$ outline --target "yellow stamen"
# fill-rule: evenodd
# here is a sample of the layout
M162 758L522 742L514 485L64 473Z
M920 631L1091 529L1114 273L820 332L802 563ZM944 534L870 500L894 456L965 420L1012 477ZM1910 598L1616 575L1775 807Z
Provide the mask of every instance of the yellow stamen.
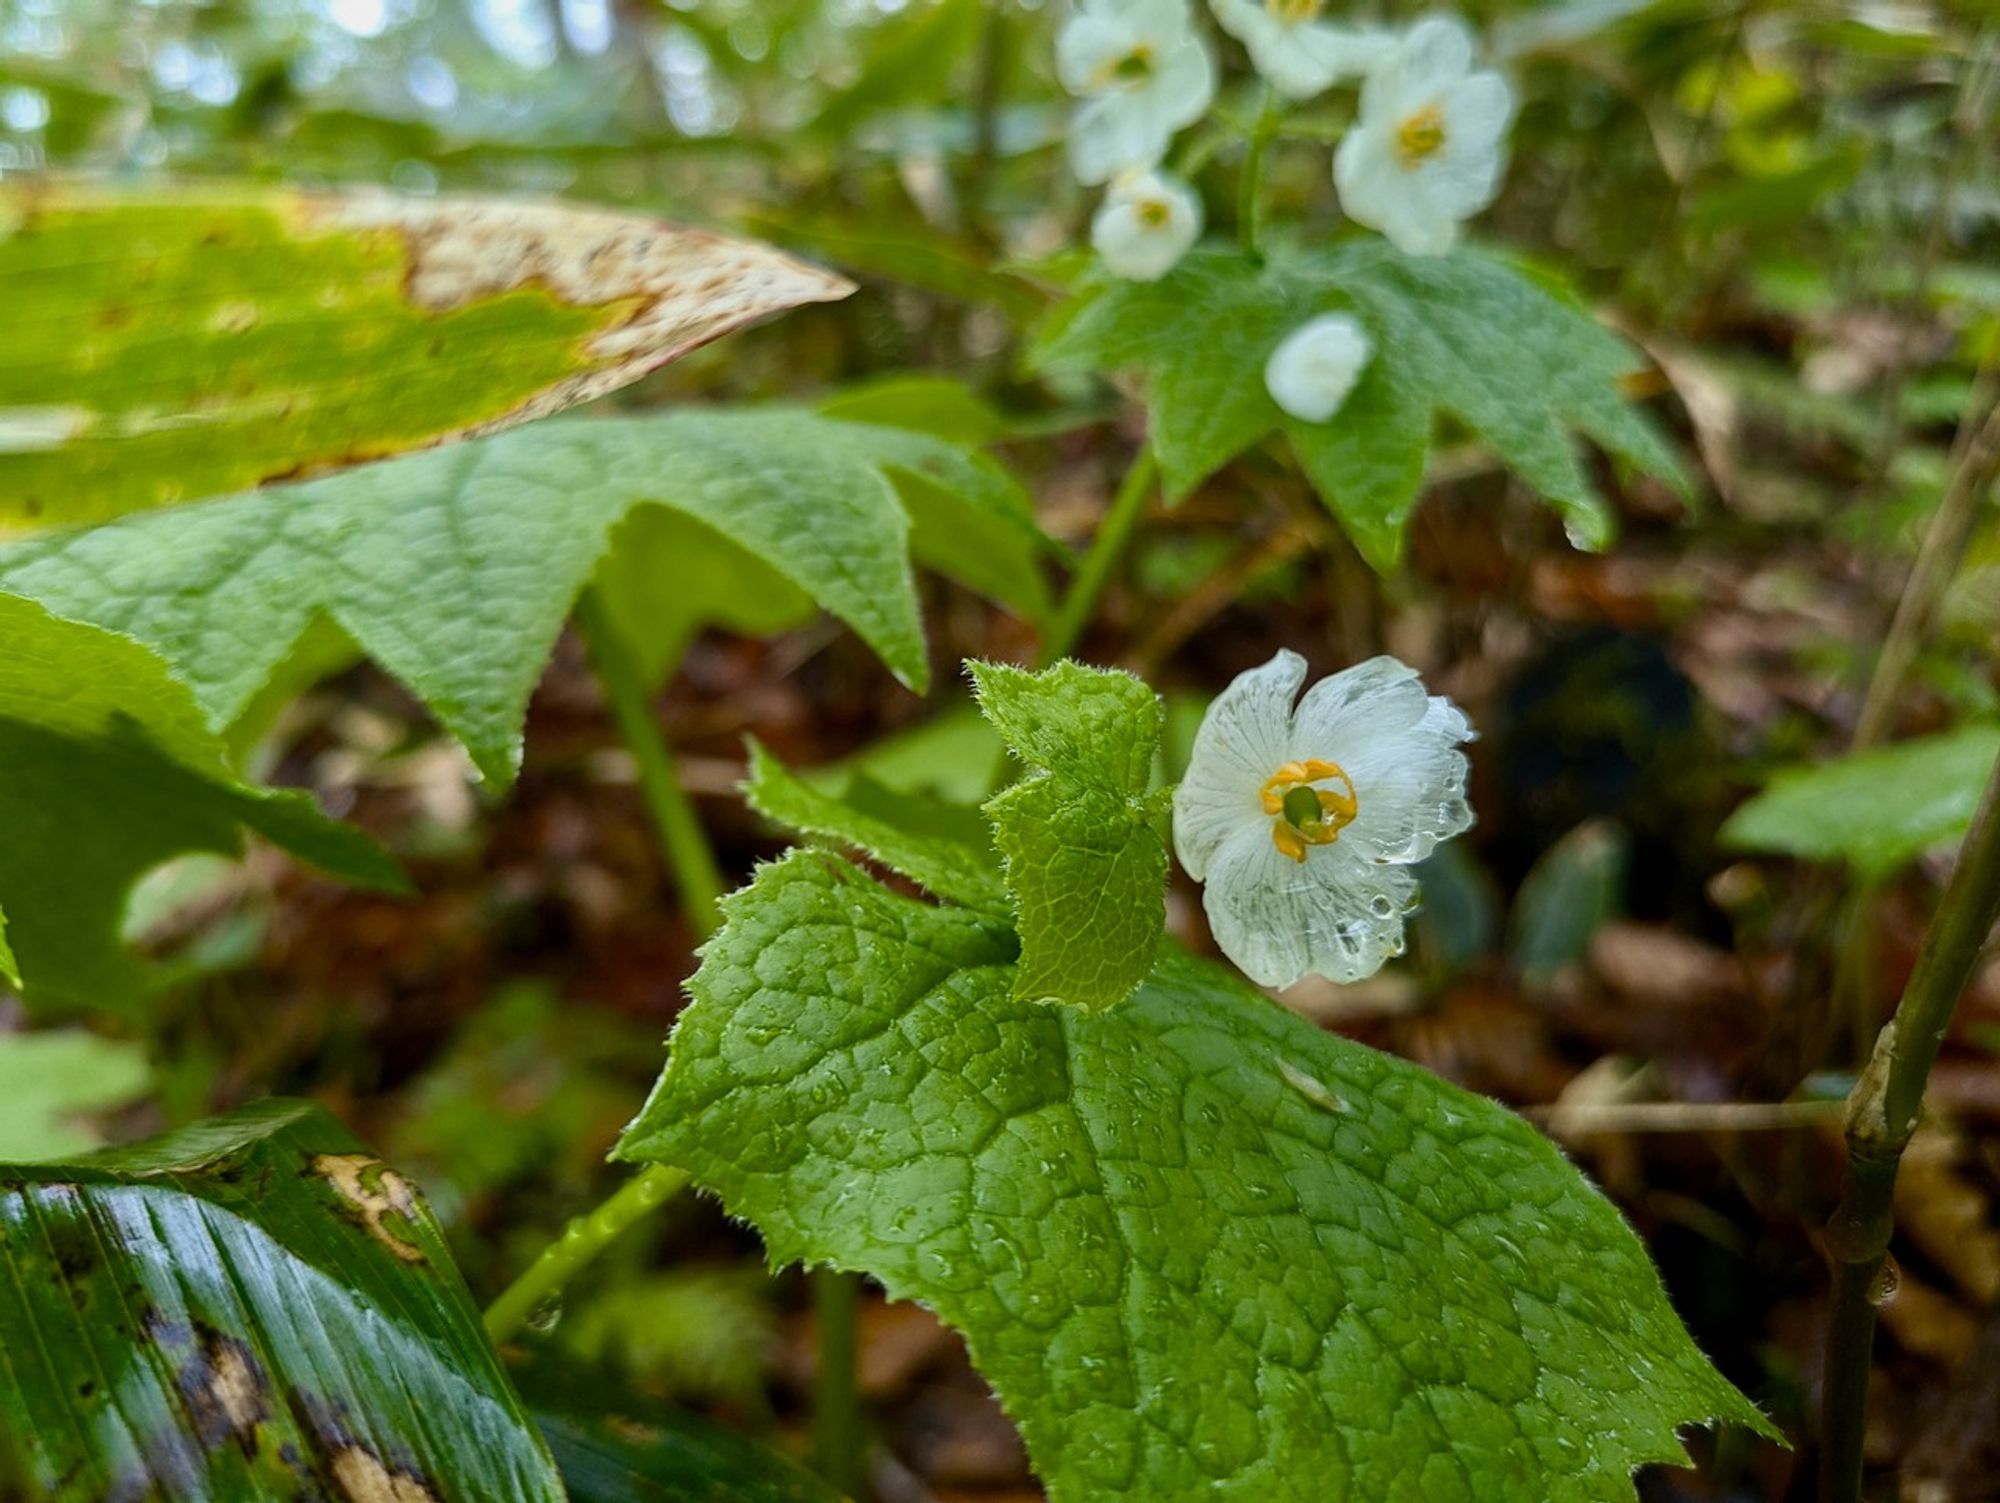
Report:
M1139 202L1134 209L1141 224L1150 229L1161 229L1167 226L1171 217L1171 207L1162 199L1147 199Z
M1324 0L1265 0L1266 11L1285 25L1297 25L1316 20L1324 8Z
M1402 166L1411 170L1442 149L1446 142L1445 120L1439 105L1429 104L1406 117L1397 128L1397 153Z
M1148 80L1154 75L1154 62L1152 48L1147 44L1141 43L1125 54L1104 64L1097 72L1095 83L1099 89L1112 83L1134 84Z
M1284 763L1262 786L1259 796L1262 809L1273 818L1273 842L1279 851L1293 861L1304 863L1308 846L1332 844L1358 814L1358 800L1350 777L1337 763L1320 759L1306 759ZM1317 814L1300 814L1297 799L1287 797L1302 789L1310 791L1317 803ZM1334 789L1311 786L1324 781L1336 782Z

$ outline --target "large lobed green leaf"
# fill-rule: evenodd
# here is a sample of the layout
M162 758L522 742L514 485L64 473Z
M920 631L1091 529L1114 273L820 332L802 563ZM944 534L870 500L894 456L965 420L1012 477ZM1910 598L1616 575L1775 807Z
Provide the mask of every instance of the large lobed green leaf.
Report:
M0 185L0 320L9 344L0 368L0 529L84 523L495 429L596 397L744 323L796 305L846 296L852 285L759 244L597 209L488 199L403 199L377 192L318 194L247 186L126 190L45 183Z
M1440 257L1412 257L1371 236L1305 254L1276 254L1264 261L1218 247L1198 249L1158 283L1124 282L1100 274L1058 313L1036 348L1044 369L1143 370L1150 432L1170 500L1182 497L1230 459L1274 431L1282 432L1315 488L1370 563L1385 571L1399 561L1438 414L1459 419L1559 511L1573 541L1590 548L1608 542L1612 520L1568 437L1572 428L1655 474L1678 479L1678 467L1649 424L1619 397L1615 383L1636 364L1628 348L1581 311L1550 295L1503 261L1471 249ZM1350 312L1369 330L1375 353L1341 410L1325 424L1304 423L1281 412L1264 386L1265 361L1285 335L1314 315Z
M993 586L993 571L1010 570L1024 610L1038 609L1040 539L1023 493L1002 471L950 443L913 431L772 408L684 411L657 417L561 420L272 492L223 499L77 532L23 540L0 550L0 586L152 644L191 686L211 724L225 726L246 708L316 618L329 618L431 707L489 778L504 783L518 770L525 705L576 594L604 559L614 527L640 505L664 506L690 524L661 537L642 527L634 556L607 570L612 607L622 617L648 617L655 666L687 630L720 546L747 589L775 575L777 620L800 591L851 625L908 685L923 686L928 668L909 556L928 557L925 537L971 530L990 541L976 586ZM953 572L950 548L939 549L938 567Z
M133 1497L172 1503L273 1499L393 1500L397 1503L557 1503L565 1496L547 1452L488 1344L436 1224L416 1191L315 1106L273 1101L145 1143L53 1165L0 1167L0 1494L64 1503Z
M395 863L366 837L321 815L308 794L248 786L228 772L221 742L204 720L193 695L146 646L115 632L55 616L31 600L0 594L0 830L0 910L5 910L6 938L30 997L50 995L107 1006L128 999L138 990L144 972L120 947L116 933L126 896L137 877L170 857L192 850L234 853L243 826L337 875L367 885L396 889L403 879Z
M1929 851L1961 837L1968 828L2000 750L2000 727L1977 723L1946 733L1814 764L1782 768L1772 774L1765 788L1732 814L1720 833L1723 843L1739 850L1774 852L1815 860L1842 860L1852 863L1864 878L1877 881Z
M1064 661L1036 674L1000 663L970 664L980 708L1029 774L986 802L1021 943L1015 986L1021 998L1097 1009L1113 1006L1128 997L1150 971L1164 923L1166 851L1159 829L1166 798L1147 793L1164 717L1158 695L1131 675Z
M660 1082L617 1154L684 1166L765 1237L771 1256L863 1271L953 1323L1020 1428L1054 1503L1203 1497L1259 1503L1398 1498L1433 1503L1596 1503L1629 1498L1636 1465L1684 1459L1677 1427L1712 1419L1770 1428L1696 1350L1670 1309L1640 1244L1611 1207L1549 1143L1517 1117L1405 1063L1323 1033L1216 968L1170 951L1134 998L1105 1012L1039 1006L1017 995L1014 937L993 917L901 899L827 853L797 851L726 902L727 925L706 950Z

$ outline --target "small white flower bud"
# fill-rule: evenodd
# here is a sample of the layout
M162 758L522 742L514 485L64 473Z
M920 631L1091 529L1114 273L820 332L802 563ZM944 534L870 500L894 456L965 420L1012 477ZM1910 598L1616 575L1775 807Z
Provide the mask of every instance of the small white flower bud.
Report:
M1203 218L1200 200L1188 185L1164 173L1146 172L1125 174L1115 182L1093 221L1090 240L1109 270L1118 276L1135 281L1155 281L1166 275L1200 236Z
M1303 422L1323 423L1339 411L1373 353L1372 341L1358 320L1344 313L1330 313L1313 318L1289 334L1272 353L1265 367L1265 382L1272 399L1285 413Z

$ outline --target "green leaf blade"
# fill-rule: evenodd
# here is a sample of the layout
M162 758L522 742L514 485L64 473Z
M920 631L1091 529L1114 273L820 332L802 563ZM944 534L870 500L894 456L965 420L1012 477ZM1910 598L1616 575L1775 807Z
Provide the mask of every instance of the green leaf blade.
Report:
M109 1006L129 1002L142 983L143 970L119 945L117 933L125 897L138 876L170 857L194 850L234 855L245 827L349 882L398 891L406 884L398 865L363 833L324 817L306 793L246 786L228 772L220 739L207 727L193 696L146 647L126 636L52 615L35 601L0 594L0 824L10 833L0 848L0 904L7 914L7 939L32 998L48 996Z
M1436 411L1454 414L1555 507L1578 547L1603 547L1612 535L1612 515L1581 464L1569 431L1575 430L1686 491L1685 476L1655 429L1619 395L1617 382L1637 364L1630 350L1583 311L1544 291L1511 265L1472 249L1436 257L1409 257L1369 236L1303 255L1274 255L1266 262L1214 247L1197 250L1158 283L1087 283L1078 301L1058 311L1032 355L1045 370L1143 370L1149 426L1171 500L1183 496L1239 453L1281 430L1315 489L1375 568L1392 567L1401 557L1403 532L1420 489ZM1264 364L1285 335L1311 317L1329 311L1357 316L1373 338L1373 358L1343 408L1324 424L1305 424L1281 413L1264 386Z
M1881 880L1924 854L1964 835L2000 750L2000 727L1977 723L1946 733L1818 763L1778 769L1762 791L1735 811L1721 829L1722 843L1736 850L1774 852L1810 860L1850 861L1867 881Z
M980 516L1024 554L1038 537L1017 488L948 444L925 435L773 408L674 412L661 417L559 420L306 483L282 492L233 497L0 547L0 586L149 643L191 684L211 725L226 726L245 709L317 618L329 619L429 705L489 779L504 786L518 770L525 706L576 595L607 555L614 528L635 508L658 505L710 530L850 625L907 685L922 689L929 671L910 559L911 518L891 474L914 469L947 510ZM626 572L617 595L622 612L644 611L647 582ZM649 582L665 605L687 605L670 575ZM668 636L694 629L683 610Z
M1158 697L1135 677L1064 662L1037 674L991 662L970 665L981 708L1031 774L987 803L1022 946L1015 984L1021 997L1088 1008L1110 1008L1128 997L1150 970L1164 924L1165 848L1154 823L1158 811L1146 791L1165 716Z
M752 740L744 793L751 807L797 835L828 840L860 850L945 899L983 910L1005 910L1007 899L992 852L937 826L923 827L919 805L905 795L886 808L869 809L821 791L790 772L760 744Z
M1629 1497L1634 1466L1683 1457L1676 1427L1717 1418L1769 1430L1759 1414L1702 1360L1673 1316L1637 1239L1547 1141L1514 1116L1408 1065L1318 1031L1212 967L1171 955L1126 1005L1104 1012L1039 1007L1017 998L1004 938L970 917L897 898L824 857L801 852L761 872L707 952L660 1084L618 1154L681 1164L763 1232L774 1256L868 1271L896 1297L924 1300L959 1330L1024 1435L1053 1503L1119 1496L1317 1503L1329 1498L1420 1497L1431 1503L1587 1503Z
M313 1496L437 1499L442 1503L556 1503L564 1496L553 1465L492 1352L430 1212L412 1189L313 1106L270 1102L151 1142L59 1164L0 1169L0 1347L11 1382L0 1386L0 1475L55 1503L142 1494L176 1500Z

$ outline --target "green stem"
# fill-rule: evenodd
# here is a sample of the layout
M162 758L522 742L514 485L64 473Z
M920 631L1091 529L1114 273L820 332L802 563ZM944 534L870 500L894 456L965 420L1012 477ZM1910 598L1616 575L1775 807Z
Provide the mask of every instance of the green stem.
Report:
M713 934L719 923L719 901L726 884L694 807L679 780L673 755L655 716L650 687L630 646L594 588L587 588L577 602L574 618L589 647L622 738L637 763L642 794L656 826L689 923L701 938Z
M1238 234L1243 249L1253 256L1258 254L1261 234L1263 171L1268 148L1277 130L1278 115L1275 91L1268 84L1264 88L1258 117L1249 134L1247 150L1239 185L1238 216Z
M597 1208L570 1221L561 1236L544 1249L535 1262L489 1306L483 1317L487 1333L496 1345L510 1338L538 1310L554 1302L571 1279L628 1228L678 1194L687 1185L689 1176L682 1170L655 1164L637 1174Z
M1861 1495L1866 1408L1876 1310L1885 1292L1885 1265L1893 1229L1893 1192L1901 1156L1915 1130L1927 1080L1960 997L2000 910L2000 762L1996 765L1894 1016L1878 1037L1869 1062L1847 1103L1847 1176L1839 1205L1826 1228L1825 1241L1834 1269L1822 1398L1820 1488L1821 1503L1857 1503Z
M858 1314L860 1281L856 1275L824 1267L812 1274L818 1347L814 1416L814 1448L816 1468L824 1480L846 1497L859 1497L862 1482L863 1444L858 1374Z
M659 833L690 924L704 939L717 928L724 879L693 807L678 779L672 755L654 715L650 688L631 647L595 590L586 588L575 609L575 621L588 644L623 740L638 764L642 792ZM570 1221L563 1232L485 1312L486 1329L496 1344L514 1334L534 1311L557 1298L568 1281L629 1227L680 1192L689 1180L684 1171L657 1165L643 1169L596 1209Z
M1044 667L1073 652L1133 533L1151 493L1157 467L1152 445L1144 442L1133 459L1087 553L1067 589L1054 622L1042 646L1039 661Z

